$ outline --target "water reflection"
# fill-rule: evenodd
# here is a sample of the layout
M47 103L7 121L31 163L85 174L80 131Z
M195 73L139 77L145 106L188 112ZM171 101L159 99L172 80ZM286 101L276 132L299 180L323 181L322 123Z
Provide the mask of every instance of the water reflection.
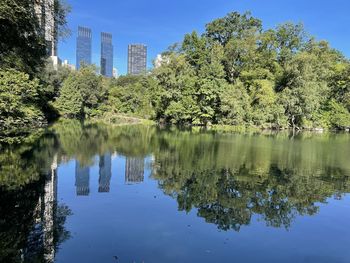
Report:
M70 160L74 160L75 191L77 196L87 196L91 194L90 173L96 164L98 168L98 193L110 193L117 172L125 168L124 184L140 184L146 180L146 170L150 170L151 178L156 181L163 192L177 201L178 209L185 212L196 211L197 216L225 231L231 230L238 231L244 226L250 225L253 218L257 217L270 227L282 228L291 228L295 219L303 215L316 216L321 203L332 197L339 200L350 190L350 163L347 159L350 155L350 134L327 135L303 134L291 137L287 134L245 135L222 135L214 133L197 131L161 130L154 127L133 126L113 127L92 124L84 126L77 122L57 124L40 137L16 146L3 146L0 153L0 262L34 262L53 262L60 244L70 237L70 233L64 228L65 220L71 213L70 209L57 201L57 167L64 165ZM125 162L125 167L117 166L112 172L112 156L121 156ZM148 162L148 157L152 155L152 161Z
M88 196L90 192L90 186L89 188L90 180L90 168L87 166L82 166L79 161L76 161L75 177L76 183L75 182L76 190L76 194L79 196Z
M126 159L125 172L125 183L128 184L140 183L144 181L144 159L140 158L127 157Z
M57 195L57 157L55 156L51 165L51 169L41 176L39 180L27 184L15 190L2 186L0 189L0 245L0 262L45 262L50 263L54 262L56 252L60 244L70 238L70 233L66 230L64 226L67 216L71 215L70 209L63 204L58 204Z
M125 184L135 184L142 183L144 179L145 162L144 158L136 157L125 157ZM109 153L99 156L99 166L98 193L106 193L110 192L110 184L112 177L112 155ZM88 196L90 193L90 166L81 164L79 161L76 161L75 170L75 178L76 196Z
M107 154L100 156L99 165L99 187L98 192L102 193L104 192L108 193L110 190L110 182L112 175L112 167L111 154L107 153Z

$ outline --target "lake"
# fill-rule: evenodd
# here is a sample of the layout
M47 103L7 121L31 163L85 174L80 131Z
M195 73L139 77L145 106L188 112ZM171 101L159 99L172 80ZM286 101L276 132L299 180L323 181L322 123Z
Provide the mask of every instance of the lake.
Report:
M61 121L41 133L33 134L14 146L2 145L0 152L0 262L111 262L149 263L183 262L350 262L350 134L267 132L259 134L227 134L194 128L184 130L137 125L131 126L111 126L92 124L82 124L76 121Z

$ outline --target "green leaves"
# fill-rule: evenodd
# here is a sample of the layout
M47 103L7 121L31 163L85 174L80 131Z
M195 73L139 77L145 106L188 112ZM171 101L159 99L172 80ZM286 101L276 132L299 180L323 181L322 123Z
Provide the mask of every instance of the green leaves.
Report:
M46 45L40 29L38 20L34 10L34 1L20 0L6 0L1 2L0 7L0 63L2 68L13 68L28 73L32 75L38 72L43 65L46 54Z
M334 120L325 122L320 121L320 116L330 99L334 98L346 108L350 109L350 84L349 73L350 65L339 52L329 47L328 43L324 41L318 42L308 36L301 24L284 23L275 28L263 32L260 20L252 17L249 13L241 14L234 12L207 24L205 33L200 36L196 31L185 35L180 50L173 50L166 53L168 62L156 69L153 73L158 83L160 103L155 105L158 119L162 119L174 123L188 123L198 125L216 124L249 125L266 128L314 128L327 123L327 127L345 127L340 125L330 124L339 122ZM328 112L342 112L339 118L343 120L347 113L335 107L327 107ZM193 114L188 114L190 108Z
M70 118L80 118L85 117L85 115L89 114L90 110L95 109L99 106L105 96L101 77L96 75L94 67L82 67L79 71L75 72L71 72L67 79L63 83L59 98L57 100L54 104L61 116L64 116Z
M17 133L22 129L29 127L35 127L42 126L45 122L44 116L37 105L38 97L38 93L41 88L38 79L30 80L29 75L15 70L0 70L0 132Z

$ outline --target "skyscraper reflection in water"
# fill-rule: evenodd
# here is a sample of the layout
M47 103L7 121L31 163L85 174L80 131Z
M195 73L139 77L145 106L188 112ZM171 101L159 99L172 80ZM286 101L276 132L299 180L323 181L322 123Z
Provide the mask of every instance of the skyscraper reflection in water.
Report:
M90 171L89 167L87 165L86 167L82 166L81 165L79 161L76 161L76 165L75 174L76 179L75 183L76 189L76 194L79 196L85 196L89 195L90 189L89 190Z
M128 184L140 183L144 181L144 159L142 158L128 157L126 157L125 176L125 183Z
M99 164L99 187L98 192L102 193L105 192L105 193L110 191L110 182L112 175L112 170L111 155L112 154L108 153L100 157Z

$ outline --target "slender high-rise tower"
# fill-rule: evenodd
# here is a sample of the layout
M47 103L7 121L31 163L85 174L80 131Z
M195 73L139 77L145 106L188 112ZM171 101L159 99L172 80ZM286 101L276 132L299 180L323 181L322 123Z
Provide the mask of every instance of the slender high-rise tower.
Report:
M109 77L113 77L113 53L112 34L107 33L103 32L101 34L101 75Z
M82 64L89 65L91 64L92 50L92 33L90 28L83 27L79 26L78 29L77 43L76 56L76 69L78 70L81 66Z
M77 196L88 196L90 192L89 184L90 178L90 170L88 166L82 166L79 161L76 161L75 176L75 180L76 192Z
M132 44L128 46L128 74L135 75L141 74L146 72L147 62L147 46L146 46L142 44Z
M55 20L55 0L37 0L34 2L35 12L37 16L41 29L41 30L46 42L48 56L57 56L57 47L58 39L57 28L57 24Z
M109 153L104 154L106 155L100 156L99 165L99 187L98 192L102 193L105 192L109 192L110 190L110 182L112 175L112 169L111 154Z

